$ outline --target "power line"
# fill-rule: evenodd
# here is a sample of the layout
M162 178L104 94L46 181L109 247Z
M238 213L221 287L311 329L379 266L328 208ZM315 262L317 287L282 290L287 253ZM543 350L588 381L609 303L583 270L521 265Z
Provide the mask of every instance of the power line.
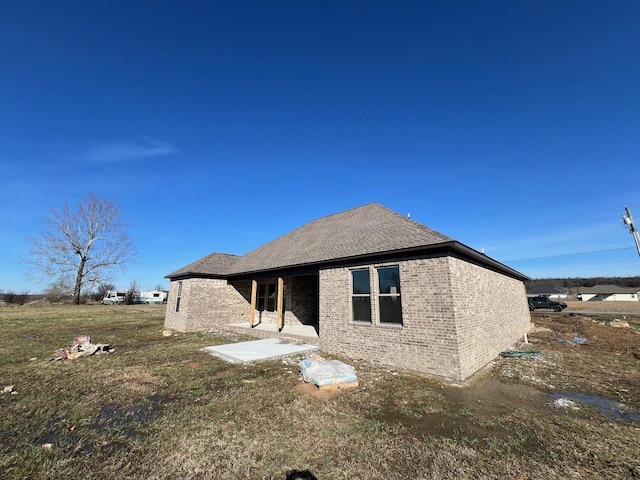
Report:
M621 248L598 250L585 252L572 253L541 257L528 258L524 259L510 260L505 260L504 263L508 263L524 261L537 260L565 257L590 254L608 252L626 250L634 249L634 247L621 247Z

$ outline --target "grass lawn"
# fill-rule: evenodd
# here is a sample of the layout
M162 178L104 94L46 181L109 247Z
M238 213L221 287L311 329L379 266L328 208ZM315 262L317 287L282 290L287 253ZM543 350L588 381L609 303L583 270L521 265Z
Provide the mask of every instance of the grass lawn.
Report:
M3 479L107 478L112 479L368 479L511 478L515 479L640 478L640 423L629 420L640 407L640 336L631 328L613 328L597 318L557 314L533 315L537 330L529 335L531 346L545 353L541 358L496 359L470 387L453 387L423 376L347 359L357 370L360 387L331 394L302 383L297 366L301 357L248 365L230 364L201 352L203 346L239 341L244 338L221 333L162 335L165 306L29 305L0 307L0 388L13 385L16 393L0 394L0 469ZM111 344L113 353L63 361L47 361L58 348L67 346L77 334L89 334L94 342ZM577 404L575 409L554 409L554 398L564 393L588 394L615 401L618 409L630 413L609 418L594 406ZM572 346L562 340L578 334L588 338L586 345Z

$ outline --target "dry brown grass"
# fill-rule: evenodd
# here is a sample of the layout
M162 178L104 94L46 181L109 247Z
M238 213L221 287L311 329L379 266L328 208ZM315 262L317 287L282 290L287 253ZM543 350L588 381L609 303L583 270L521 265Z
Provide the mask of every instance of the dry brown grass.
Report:
M601 301L591 301L587 302L579 301L568 301L567 304L568 305L567 310L569 311L582 312L586 311L593 312L610 312L636 314L640 316L640 301L613 302Z
M162 337L163 308L155 306L79 306L37 308L0 308L0 321L4 334L0 339L0 370L3 384L15 384L18 395L0 395L0 468L5 479L103 477L116 479L179 478L202 479L234 478L277 479L293 478L291 471L306 472L302 478L331 479L465 479L488 478L546 479L583 478L633 478L640 475L640 430L637 424L609 420L591 408L565 412L552 408L550 394L563 390L601 395L621 401L628 407L640 409L640 360L634 357L639 336L630 329L615 329L596 317L534 312L534 321L540 328L530 334L530 346L545 352L542 358L496 359L490 369L467 388L453 387L423 376L345 359L357 369L360 387L333 394L319 394L301 381L296 358L249 365L232 365L201 352L203 346L242 340L238 337L215 334L184 334ZM97 342L110 343L117 349L113 354L64 362L47 362L46 357L78 333L89 333ZM589 342L575 348L558 339L585 334Z

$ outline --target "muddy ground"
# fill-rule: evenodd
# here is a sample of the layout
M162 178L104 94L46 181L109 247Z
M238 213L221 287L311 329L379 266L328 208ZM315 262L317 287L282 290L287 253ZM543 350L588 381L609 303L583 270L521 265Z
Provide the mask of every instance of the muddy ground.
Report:
M536 311L532 313L533 330L528 336L529 343L518 345L522 350L539 350L544 355L539 358L500 359L493 363L492 376L504 380L517 380L521 384L530 385L547 392L559 392L595 395L621 402L637 411L640 409L640 318L634 314L603 314L561 313Z

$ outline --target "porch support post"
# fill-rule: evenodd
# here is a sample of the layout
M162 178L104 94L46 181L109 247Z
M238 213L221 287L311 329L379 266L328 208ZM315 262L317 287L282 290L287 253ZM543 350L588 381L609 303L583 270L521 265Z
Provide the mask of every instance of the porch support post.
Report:
M277 331L281 331L283 327L283 289L284 283L282 277L278 277L277 286Z
M254 327L255 313L256 308L257 286L257 282L256 280L252 280L251 287L251 296L250 319L250 327L252 328Z

